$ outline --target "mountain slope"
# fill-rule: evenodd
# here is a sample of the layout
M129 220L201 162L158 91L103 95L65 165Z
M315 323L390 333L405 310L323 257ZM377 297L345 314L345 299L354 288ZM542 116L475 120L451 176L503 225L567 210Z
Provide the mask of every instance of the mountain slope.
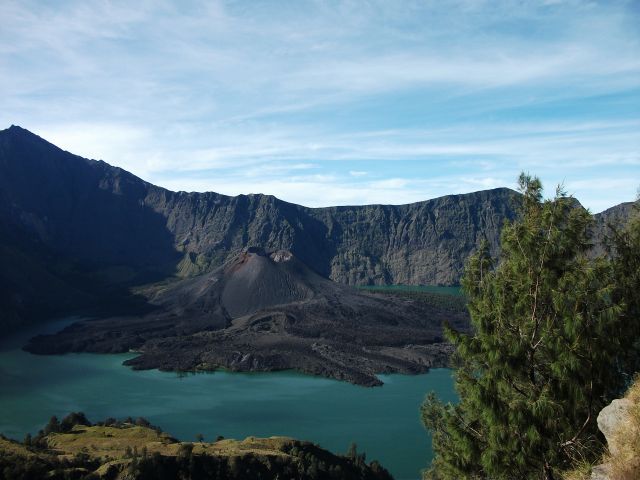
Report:
M67 417L51 431L51 423L25 445L5 438L0 433L0 479L29 480L43 477L52 480L76 479L133 480L181 478L231 480L253 478L294 478L304 480L325 479L392 480L391 475L376 461L366 462L363 455L347 456L332 453L310 442L283 437L258 438L250 436L243 440L221 439L214 442L180 442L142 419L119 422L112 419L92 425L83 414L75 413Z
M117 302L103 300L104 292L120 300L129 287L161 280L171 275L188 276L210 271L226 262L248 245L258 245L269 250L288 250L319 274L345 284L454 284L458 282L467 256L484 237L496 249L499 229L504 219L513 217L516 194L506 188L463 195L454 195L408 205L379 205L312 209L288 203L268 195L244 195L230 197L214 193L172 192L150 184L121 169L101 161L87 160L64 151L26 130L13 126L0 132L0 230L13 232L12 236L2 236L0 243L6 252L21 251L32 260L25 263L27 277L41 277L43 268L57 283L70 287L44 302L51 312L65 310L67 296L79 290L89 298L113 305ZM1 280L5 286L3 324L11 317L14 324L42 315L41 310L30 311L28 306L36 303L37 295L29 292L10 262L2 262ZM21 308L15 297L22 298Z
M211 193L171 192L145 182L123 170L99 161L86 160L63 151L18 126L0 132L0 198L10 219L33 232L48 246L59 252L84 261L152 268L156 266L171 270L179 259L182 274L200 272L221 264L247 245L260 245L270 250L287 249L319 273L347 284L394 283L450 284L458 281L467 255L484 237L496 248L499 229L504 219L513 217L516 194L508 189L498 189L463 195L454 195L407 205L376 205L312 209L288 203L268 195L243 195L232 197Z
M60 149L27 130L14 126L0 132L0 286L1 325L16 325L69 309L69 299L78 298L75 307L86 313L101 313L104 308L126 311L141 300L128 294L130 288L166 279L174 275L187 277L212 271L234 257L247 246L254 244L270 251L287 250L320 275L345 284L458 284L466 259L482 240L487 239L493 254L497 254L500 228L505 219L514 218L519 197L516 192L503 188L462 195L452 195L407 205L380 205L310 208L288 203L267 195L240 195L235 198L215 193L172 192L148 183L123 170L98 161L84 159ZM27 278L50 278L35 290ZM19 273L14 256L23 258Z

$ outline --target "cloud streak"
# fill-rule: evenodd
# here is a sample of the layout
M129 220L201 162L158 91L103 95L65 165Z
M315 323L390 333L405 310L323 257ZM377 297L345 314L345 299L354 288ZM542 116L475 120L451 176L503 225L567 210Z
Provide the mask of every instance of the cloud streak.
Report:
M539 173L549 185L573 177L580 200L596 209L633 197L637 186L624 182L611 191L588 188L589 179L635 179L638 175L640 108L640 14L633 2L523 2L499 1L388 2L376 0L331 2L171 2L78 2L0 2L0 86L3 92L2 125L19 124L80 155L103 159L163 185L179 189L212 190L236 194L259 190L308 205L414 201L436 195L500 185L512 186L519 169Z

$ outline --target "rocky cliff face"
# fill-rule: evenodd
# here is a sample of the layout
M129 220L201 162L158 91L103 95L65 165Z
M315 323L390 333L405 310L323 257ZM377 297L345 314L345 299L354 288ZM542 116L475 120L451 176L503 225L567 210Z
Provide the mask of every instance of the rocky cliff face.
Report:
M493 253L497 253L500 229L504 220L515 216L518 194L508 189L497 189L462 195L454 195L407 205L377 205L312 209L282 201L267 195L243 195L231 197L213 193L172 192L152 185L123 170L98 161L84 159L64 151L19 126L0 131L0 232L12 232L0 238L0 287L0 301L5 317L23 318L37 298L7 259L17 251L27 259L22 264L41 279L43 270L62 286L57 298L66 298L64 284L79 289L90 298L102 297L106 290L117 296L119 289L161 280L173 275L189 276L210 271L226 262L248 245L257 245L269 250L288 250L319 274L345 284L457 284L461 276L465 260L484 238L488 241ZM56 299L44 301L44 311L56 305Z
M593 239L594 247L592 251L593 255L599 255L608 253L604 247L607 238L612 236L611 226L615 229L619 229L623 228L627 221L634 213L634 204L637 202L625 202L608 209L595 215L595 227L593 233Z
M454 195L408 205L377 205L312 209L288 203L271 196L257 195L230 197L213 193L172 192L149 184L121 169L72 155L19 127L12 127L0 133L0 214L3 222L29 232L45 247L73 259L102 267L122 266L175 273L176 264L180 275L192 275L222 264L247 245L259 245L269 250L288 249L319 273L339 282L350 284L384 284L395 283L450 284L458 282L465 259L484 237L496 249L500 227L505 218L513 217L517 195L506 188L461 195Z
M454 284L459 281L466 257L485 237L496 251L500 228L505 218L513 218L516 195L507 188L464 195L450 196L414 204L397 206L381 205L311 209L287 203L271 196L258 195L227 197L215 194L191 194L156 191L144 201L167 219L167 227L175 238L177 248L183 255L179 268L180 273L187 275L207 270L227 260L246 245L260 245L267 249L287 249L319 273L341 283L356 285L377 284Z

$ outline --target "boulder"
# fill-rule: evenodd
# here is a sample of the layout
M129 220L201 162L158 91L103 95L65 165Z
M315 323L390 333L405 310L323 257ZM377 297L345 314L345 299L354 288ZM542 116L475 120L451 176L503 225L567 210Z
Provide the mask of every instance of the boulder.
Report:
M616 443L615 439L613 435L620 427L621 423L629 421L628 418L629 411L633 404L630 400L623 398L613 400L608 406L601 410L598 416L597 421L598 427L605 437L606 438L609 450L612 455L616 455L619 451L619 447Z

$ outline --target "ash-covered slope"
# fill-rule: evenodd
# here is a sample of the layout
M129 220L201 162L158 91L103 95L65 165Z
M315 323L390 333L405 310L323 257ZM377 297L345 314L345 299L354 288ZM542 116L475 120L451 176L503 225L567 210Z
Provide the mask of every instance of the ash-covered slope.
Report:
M445 320L463 328L467 321L464 314L440 310L418 302L360 292L355 288L335 283L313 272L288 251L265 252L257 248L249 248L214 272L148 290L147 295L157 310L139 317L117 317L76 323L56 335L36 337L26 348L33 353L59 353L71 351L106 352L139 351L142 355L126 363L136 368L157 368L173 370L213 369L221 367L243 371L260 371L292 369L366 385L380 385L375 373L388 372L416 373L425 371L432 365L445 365L449 347L442 343L442 325Z
M213 305L220 305L230 318L235 318L261 310L272 306L308 300L328 288L335 290L340 287L314 273L295 258L290 252L280 251L269 254L256 246L247 249L218 270L202 276L179 282L175 285L159 292L154 297L153 303L172 306L178 304L183 312L193 310L205 311Z

